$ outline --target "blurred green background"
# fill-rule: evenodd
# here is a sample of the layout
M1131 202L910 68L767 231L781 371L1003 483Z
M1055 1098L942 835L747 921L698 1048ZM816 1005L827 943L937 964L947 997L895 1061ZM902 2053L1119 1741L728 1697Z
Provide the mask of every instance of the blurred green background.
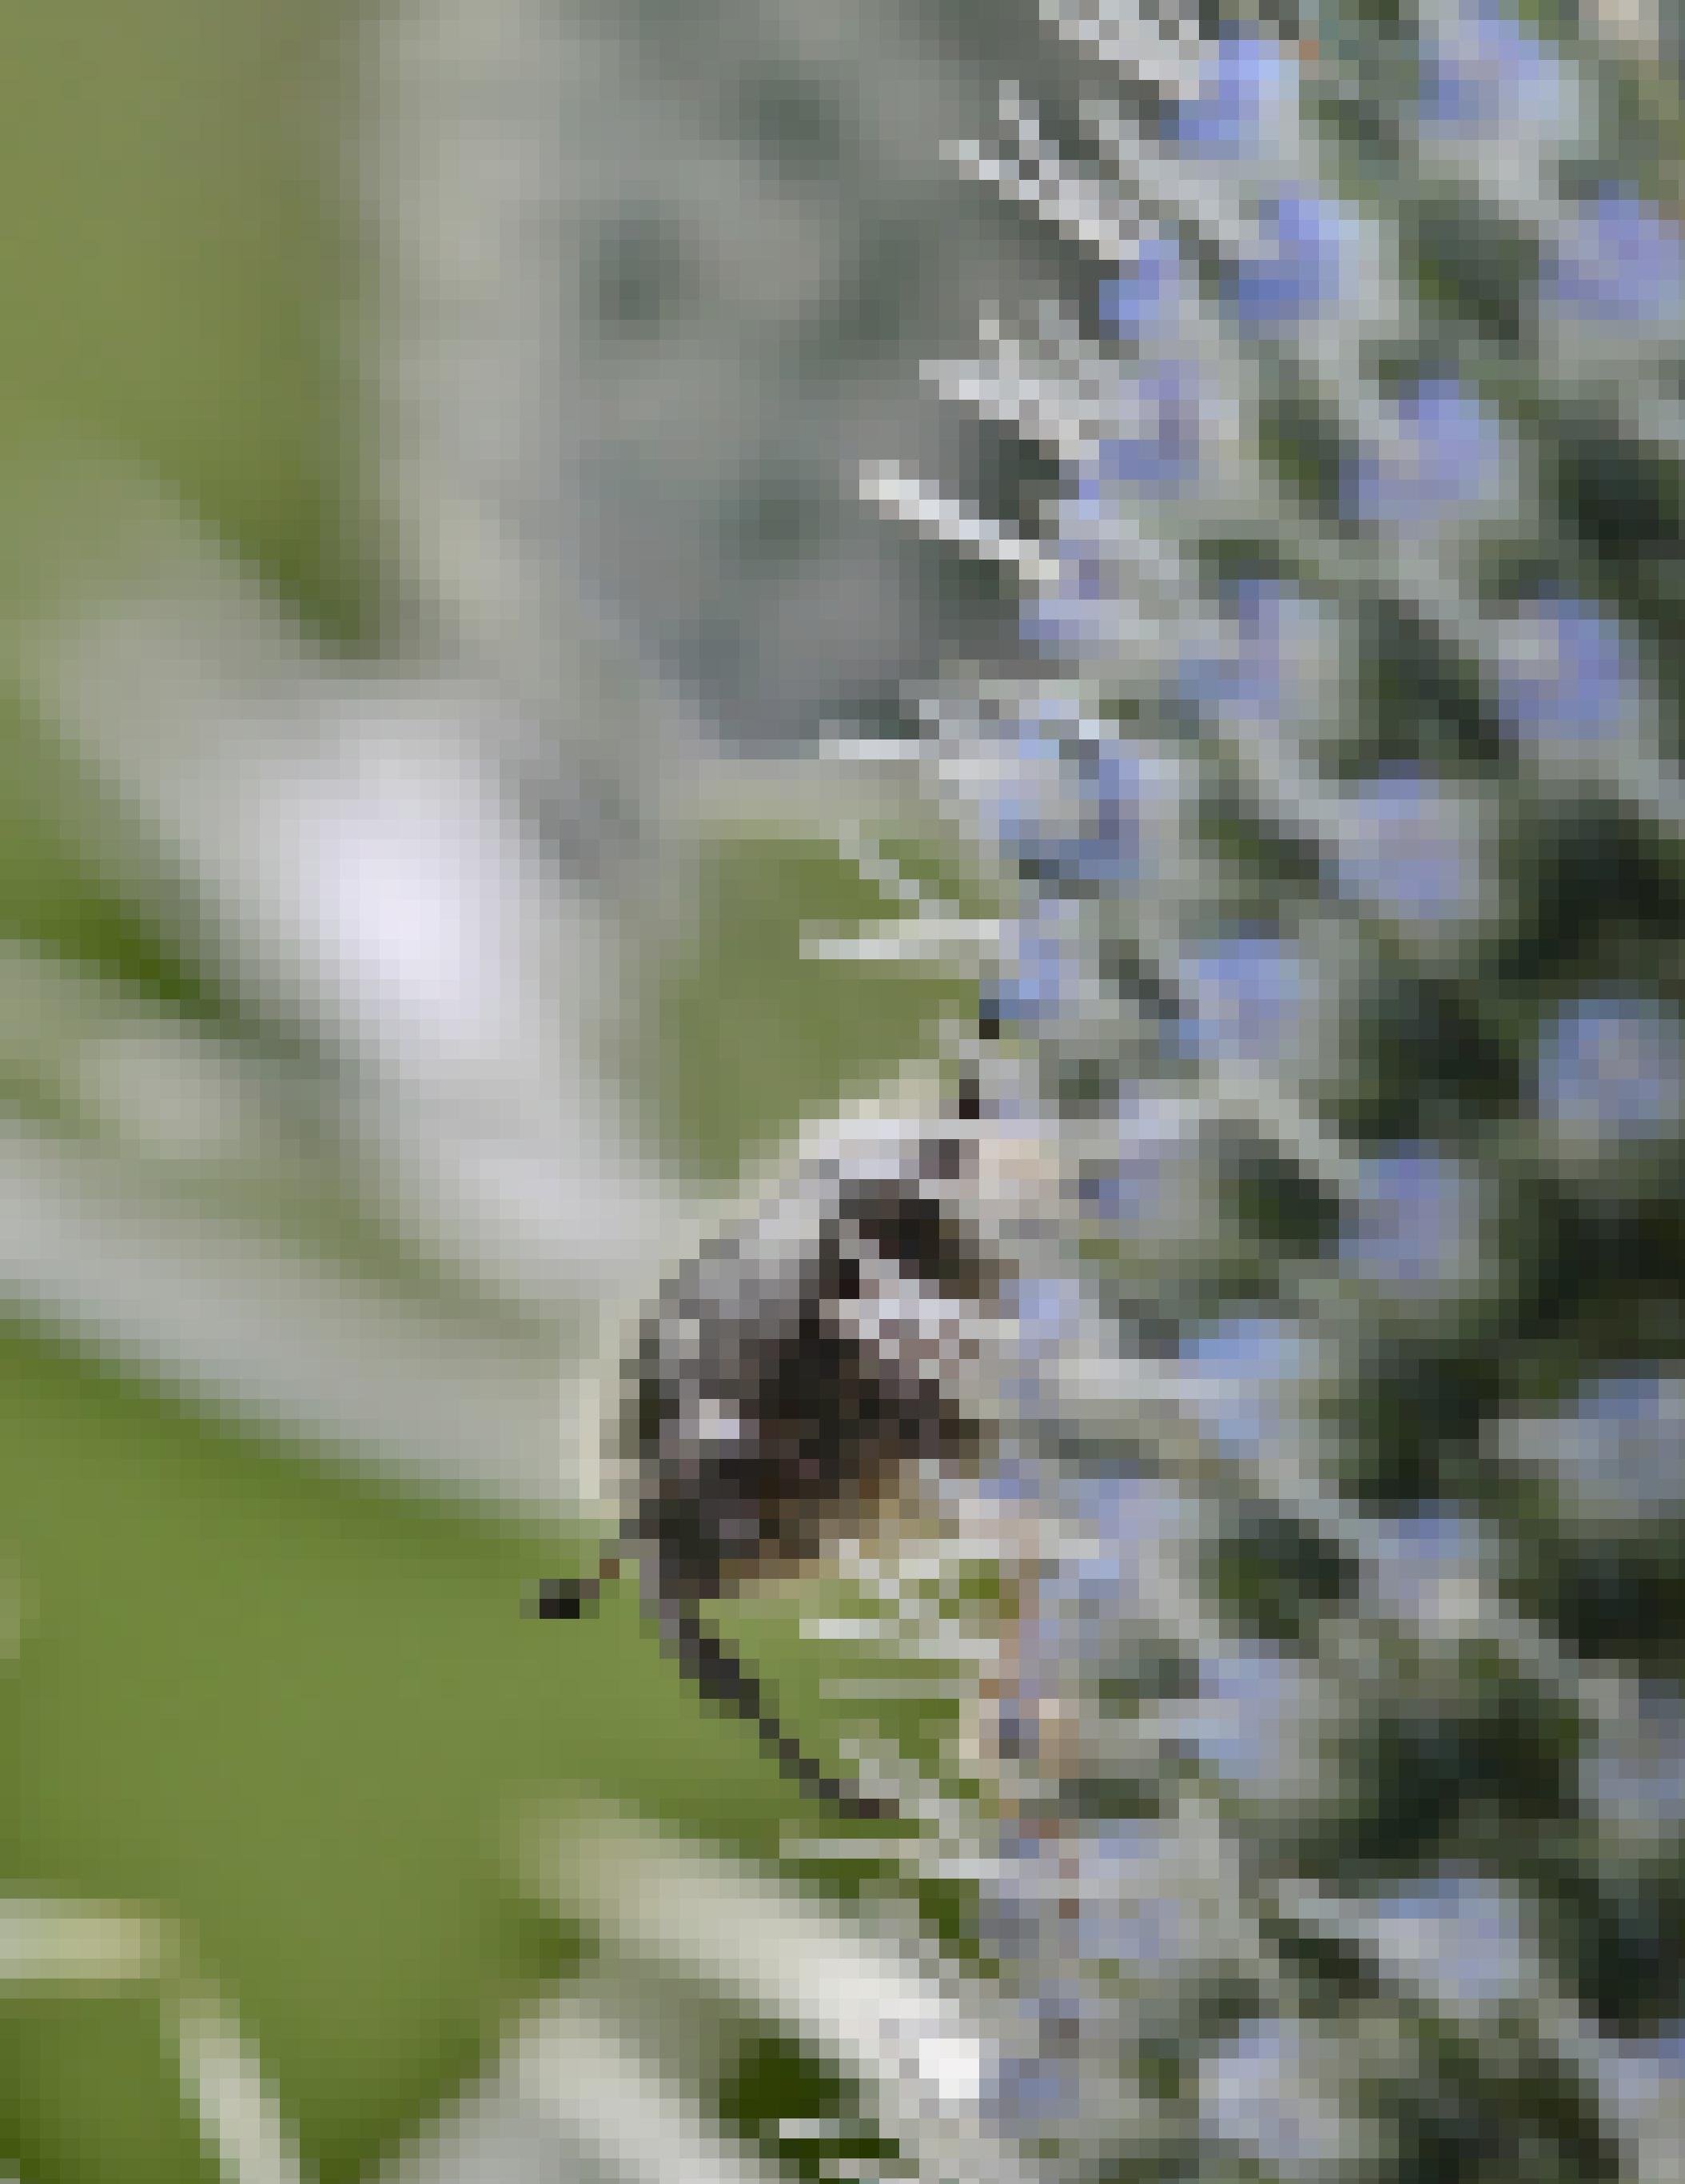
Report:
M507 1819L520 1797L579 1784L764 1852L793 1804L747 1730L705 1715L621 1599L572 1632L535 1625L517 1611L531 1583L587 1552L563 1533L359 1476L312 1443L228 1417L214 1400L123 1362L19 1295L3 1340L0 1574L21 1603L16 1658L0 1653L0 1895L108 1901L164 1913L230 1997L320 2177L357 2176L486 2058L512 2003L565 1961L559 1942L516 1908L499 1869ZM0 367L0 452L6 472L40 477L42 451L64 445L136 466L164 482L336 658L372 649L381 621L345 309L364 275L336 196L355 11L318 0L70 0L3 9L0 287L8 303ZM656 1102L673 1156L707 1178L729 1178L741 1151L925 1045L953 986L798 961L798 922L882 914L883 903L829 851L748 838L716 844L706 864L698 944L664 973L653 1049ZM0 893L6 932L29 953L236 1049L253 1030L182 925L150 907L109 855L103 800L25 697L8 692L0 745ZM0 2170L35 2184L181 2184L216 2172L182 2107L153 1987L79 1992L0 1985ZM6 1034L5 1088L14 1118L78 1148L86 1133L21 1016ZM9 582L30 577L31 532L14 521Z

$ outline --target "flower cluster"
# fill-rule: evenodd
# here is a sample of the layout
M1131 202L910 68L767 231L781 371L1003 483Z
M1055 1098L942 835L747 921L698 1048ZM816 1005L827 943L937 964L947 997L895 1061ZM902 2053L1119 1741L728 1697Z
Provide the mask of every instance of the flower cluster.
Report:
M1059 477L1012 535L920 488L896 504L924 529L1020 571L1033 672L950 683L922 706L929 766L1009 894L973 1060L988 1106L1039 1137L1048 1178L1006 1435L1018 1525L1033 1518L1001 1682L982 1928L1020 2010L999 2066L998 2126L1049 2176L1662 2176L1685 2094L1685 1801L1679 1604L1660 1574L1685 1542L1677 1359L1685 1344L1685 829L1666 543L1685 488L1685 248L1623 131L1617 73L1590 42L1552 41L1499 0L1330 3L1293 36L1237 23L1213 36L1122 1L1049 19L1115 71L1065 141L1011 93L1000 148L964 148L977 172L1090 248L1088 291L987 334L986 356L954 384L1055 459Z

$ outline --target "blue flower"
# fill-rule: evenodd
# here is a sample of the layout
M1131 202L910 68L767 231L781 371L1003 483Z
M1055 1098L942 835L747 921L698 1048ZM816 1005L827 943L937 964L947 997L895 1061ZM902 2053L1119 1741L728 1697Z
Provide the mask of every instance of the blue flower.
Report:
M1365 1162L1357 1199L1343 1228L1339 1249L1340 1263L1349 1271L1395 1290L1438 1290L1465 1272L1465 1256L1479 1241L1474 1232L1475 1192L1472 1179L1462 1164L1429 1145L1412 1145L1372 1157Z
M1558 1462L1560 1481L1579 1507L1646 1521L1677 1519L1685 1511L1685 1387L1653 1372L1630 1372L1602 1376L1584 1386L1565 1418L1568 1431L1554 1435L1550 1446Z
M1582 1391L1575 1407L1575 1415L1583 1419L1618 1428L1637 1425L1642 1427L1685 1424L1685 1395L1677 1381L1666 1381L1654 1372L1614 1373L1591 1382ZM1685 1467L1682 1467L1677 1481L1681 1495L1685 1496Z
M999 786L985 800L985 808L998 844L1006 855L1026 860L1040 854L1046 833L1042 816L1051 788L1062 777L1065 762L1059 733L1036 714L1022 716L1000 739L998 748Z
M1300 1042L1314 995L1310 974L1299 951L1278 936L1246 932L1192 949L1182 960L1178 975L1185 1000L1173 1041L1185 1058L1203 1061L1228 1061L1273 1067L1291 1057Z
M1537 1054L1537 1098L1539 1114L1547 1124L1565 1134L1604 1143L1615 1139L1654 1140L1677 1129L1685 1111L1685 1038L1678 1012L1649 996L1609 994L1584 996L1565 1006L1544 1028Z
M1056 900L1038 901L1026 918L1008 923L1004 931L1001 972L997 979L985 982L985 1001L1004 1025L1021 1028L1044 1022L1060 1015L1075 1000L1082 969L1082 953Z
M1306 191L1288 191L1277 195L1260 213L1261 249L1232 267L1224 293L1248 335L1267 334L1337 305L1350 223L1349 215L1328 200Z
M1289 1431L1296 1394L1315 1373L1315 1351L1303 1329L1288 1321L1263 1314L1239 1314L1197 1326L1181 1342L1178 1357L1199 1384L1193 1401L1201 1422L1226 1453L1248 1464L1254 1463Z
M1315 687L1317 671L1326 661L1329 610L1321 601L1296 586L1276 578L1248 577L1234 582L1227 589L1229 641L1220 653L1191 649L1176 678L1176 692L1182 702L1236 730L1256 722L1267 730L1293 727L1317 710L1326 696Z
M1409 1627L1430 1629L1439 1620L1449 1588L1482 1581L1489 1557L1489 1540L1477 1519L1450 1501L1430 1501L1376 1520L1376 1549L1367 1580L1377 1607Z
M1203 1906L1190 1903L1177 1888L1179 1850L1174 1830L1158 1820L1107 1820L1082 1832L1065 1831L1052 1839L1014 1828L1007 1830L998 1851L1003 1873L1002 1897L1019 1915L1002 1926L1008 1934L1015 1925L1033 1938L1036 1909L1051 1899L1073 1905L1077 1917L1061 1921L1064 1935L1075 1943L1074 1959L1086 1966L1167 1970L1196 1962L1209 1946L1209 1930ZM1071 1992L1054 1979L1038 1998L1053 2004L1066 2024L1046 2027L1057 2050L1071 2025L1080 2025L1092 2007L1080 1991Z
M1143 861L1143 833L1150 826L1160 783L1154 777L1153 755L1134 747L1095 740L1082 744L1078 763L1087 824L1079 838L1063 846L1076 877L1122 889L1136 879Z
M1221 37L1210 58L1207 76L1195 96L1179 102L1165 128L1168 142L1178 149L1226 158L1260 158L1276 153L1292 133L1298 98L1298 72L1292 56L1277 39L1254 33L1230 31Z
M1115 276L1102 284L1098 296L1101 323L1121 341L1133 343L1162 329L1174 314L1182 294L1186 276L1180 250L1173 238L1159 233L1143 237L1135 260Z
M1046 595L1025 605L1018 617L1020 641L1046 655L1051 661L1073 661L1108 649L1115 642L1118 612L1115 599L1103 601L1065 593Z
M1666 2161L1677 2146L1676 2107L1681 2088L1685 2086L1685 2017L1667 2021L1653 2035L1604 2036L1596 2042L1594 2064L1601 2097L1607 2109L1630 2131L1642 2133Z
M1237 580L1232 588L1231 599L1236 621L1245 636L1254 643L1266 644L1278 638L1283 624L1283 610L1293 595L1293 588L1280 580L1250 577Z
M1020 624L1024 640L1055 654L1082 655L1114 644L1121 621L1118 577L1114 559L1099 536L1102 510L1095 487L1081 482L1061 501L1054 540L1059 579L1028 599L1020 612Z
M1041 1493L1040 1478L1033 1457L1008 1450L991 1460L979 1479L983 1495L1005 1512L1020 1513L1035 1507Z
M1114 1607L1137 1587L1132 1573L1151 1568L1191 1527L1194 1513L1185 1491L1179 1485L1144 1471L1121 1467L1087 1474L1072 1482L1064 1511L1087 1546L1115 1551L1110 1555L1085 1556L1065 1574L1048 1578L1044 1598L1050 1606L1063 1599L1085 1596L1090 1589L1080 1572L1087 1567L1102 1568L1109 1558L1113 1568L1112 1597ZM1050 1658L1059 1658L1061 1618L1047 1616L1041 1635ZM1037 1634L1026 1630L1022 1644L1026 1655L1035 1652Z
M1252 2020L1209 2053L1200 2072L1200 2115L1204 2131L1215 2140L1243 2148L1272 2175L1298 2177L1322 2166L1345 2148L1337 2114L1304 2077L1302 2031L1286 2019L1273 2017Z
M1628 1687L1625 1719L1604 1726L1582 1755L1579 1785L1582 1799L1600 1821L1617 1834L1663 1843L1685 1836L1685 1701L1677 1681L1670 1678L1634 1678ZM1678 1444L1673 1451L1677 1468Z
M1449 1865L1384 1895L1367 1908L1384 1962L1411 1983L1424 1987L1454 2013L1477 2012L1524 1995L1537 1975L1534 1953L1515 1893L1471 1870Z
M1426 376L1395 400L1383 446L1360 450L1346 465L1342 511L1351 521L1404 527L1423 526L1467 514L1502 493L1511 477L1510 448L1496 415L1455 377L1443 374Z
M1082 1284L1070 1275L1032 1275L1026 1273L1008 1282L1004 1298L1015 1336L1026 1355L1046 1356L1072 1336L1081 1326Z
M1454 790L1412 764L1387 767L1350 792L1343 802L1335 864L1339 884L1348 897L1406 925L1456 924L1476 914L1486 895L1480 846L1468 808Z
M1559 317L1618 326L1685 332L1685 247L1678 226L1632 188L1606 183L1591 200L1571 209L1562 234L1547 257L1541 277L1541 304Z
M1266 1641L1248 1640L1213 1644L1200 1652L1198 1696L1191 1702L1177 1701L1160 1710L1159 1728L1173 1742L1238 1791L1263 1794L1279 1786L1299 1757L1295 1748L1312 1719L1311 1671Z
M1292 1322L1268 1315L1239 1314L1195 1326L1182 1340L1178 1351L1183 1361L1257 1394L1264 1385L1278 1386L1299 1376L1310 1354L1304 1331Z
M1197 1156L1187 1117L1169 1102L1131 1093L1121 1105L1119 1115L1120 1146L1116 1160L1085 1165L1076 1191L1078 1204L1091 1218L1138 1236L1178 1232L1192 1211L1187 1197Z
M1192 486L1198 475L1201 454L1198 382L1193 368L1182 362L1165 361L1143 369L1129 382L1128 399L1140 412L1137 430L1099 443L1093 466L1080 487L1077 507L1082 513L1108 513L1117 504L1115 493L1107 490L1121 485L1165 493Z
M1167 364L1142 371L1133 383L1132 407L1142 413L1120 421L1132 429L1101 440L1054 504L1048 547L1057 566L1053 582L1044 582L1020 614L1020 626L1027 639L1058 649L1110 651L1137 617L1136 577L1121 540L1120 521L1132 497L1175 491L1196 476L1201 455L1196 382L1186 367Z
M1672 1526L1685 1518L1685 1382L1638 1364L1583 1381L1569 1401L1554 1410L1522 1410L1496 1423L1493 1447L1504 1461L1549 1482L1563 1515L1575 1524L1602 1530Z
M1499 142L1514 136L1556 133L1564 127L1571 107L1567 75L1560 58L1494 0L1465 0L1450 23L1423 41L1417 109L1418 122L1431 136Z
M1004 855L1035 869L1046 881L1120 890L1135 884L1140 875L1159 783L1154 777L1154 754L1136 745L1088 734L1066 744L1032 719L1004 740L1004 783L993 801L996 838Z
M1030 1276L1026 1273L1007 1283L1004 1301L1014 1351L1006 1376L1006 1396L1026 1417L1043 1414L1047 1368L1082 1332L1082 1285L1070 1276Z
M1165 1866L1174 1855L1174 1844L1159 1822L1110 1822L1084 1840L1079 1869L1079 1913L1075 1936L1081 1961L1136 1973L1148 1965L1163 1972L1196 1959L1204 1942L1198 1911L1165 1887Z
M986 2104L1015 2131L1033 2136L1035 2126L1048 2127L1075 2114L1077 2098L1076 2071L1072 2062L1032 2055L1004 2057L996 2067L993 2084L986 2098Z
M1500 719L1516 739L1546 749L1610 742L1620 735L1643 689L1639 662L1632 640L1614 616L1586 599L1551 589L1529 603L1512 622L1504 660L1497 671L1493 694Z

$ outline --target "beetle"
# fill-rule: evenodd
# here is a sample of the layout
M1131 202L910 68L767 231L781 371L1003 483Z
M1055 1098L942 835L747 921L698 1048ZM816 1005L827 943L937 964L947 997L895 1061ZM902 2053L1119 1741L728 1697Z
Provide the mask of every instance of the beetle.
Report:
M891 1123L842 1136L806 1160L758 1210L706 1242L665 1286L640 1329L619 1413L621 1457L629 1467L632 1503L615 1542L585 1580L552 1580L539 1591L534 1612L553 1620L581 1616L609 1580L630 1566L664 1645L709 1701L752 1724L786 1774L844 1817L887 1818L890 1806L820 1769L786 1732L757 1681L702 1619L705 1607L760 1581L811 1571L838 1539L894 1527L901 1504L915 1502L931 1474L974 1465L987 1427L977 1370L1002 1301L1007 1261L982 1218L976 1101L966 1098L954 1119Z

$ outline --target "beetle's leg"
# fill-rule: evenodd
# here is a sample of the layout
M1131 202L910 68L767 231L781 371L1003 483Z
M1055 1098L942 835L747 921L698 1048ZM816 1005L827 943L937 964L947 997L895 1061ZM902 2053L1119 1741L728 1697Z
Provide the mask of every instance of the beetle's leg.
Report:
M858 1786L826 1774L787 1735L765 1701L760 1686L724 1643L705 1630L692 1608L670 1604L663 1607L659 1624L682 1669L708 1699L754 1726L786 1776L851 1820L870 1820L893 1816L893 1806L865 1795Z

